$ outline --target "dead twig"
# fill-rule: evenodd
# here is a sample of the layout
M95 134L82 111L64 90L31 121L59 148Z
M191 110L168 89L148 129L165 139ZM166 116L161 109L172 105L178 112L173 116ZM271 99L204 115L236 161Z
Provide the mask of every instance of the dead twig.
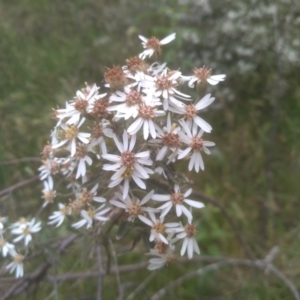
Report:
M299 292L296 287L283 273L273 266L272 261L275 257L279 251L274 251L273 247L266 258L262 260L258 259L253 260L243 259L220 259L219 261L206 266L195 271L187 274L171 282L161 289L155 294L151 298L151 300L158 300L166 294L170 290L180 285L184 282L188 280L197 276L202 276L208 272L218 270L222 267L227 266L243 266L255 268L265 272L267 270L271 273L284 282L284 283L289 289L293 295L295 300L300 300L300 296Z

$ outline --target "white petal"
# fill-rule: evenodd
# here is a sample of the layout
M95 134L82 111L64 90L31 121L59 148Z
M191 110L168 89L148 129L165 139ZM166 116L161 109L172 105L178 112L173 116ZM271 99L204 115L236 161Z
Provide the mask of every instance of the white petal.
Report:
M173 33L169 35L160 41L160 44L164 45L170 42L176 38L176 33Z
M211 125L204 120L198 116L195 116L194 119L195 123L202 129L203 129L203 131L207 132L211 132L212 128Z
M212 94L208 94L206 95L194 106L198 109L196 110L200 110L210 105L215 99L214 97L210 97L211 95Z
M196 201L194 200L186 199L183 201L191 206L198 208L203 208L205 205L201 202Z
M186 251L187 246L188 242L186 238L183 240L183 242L180 253L181 255L182 257Z

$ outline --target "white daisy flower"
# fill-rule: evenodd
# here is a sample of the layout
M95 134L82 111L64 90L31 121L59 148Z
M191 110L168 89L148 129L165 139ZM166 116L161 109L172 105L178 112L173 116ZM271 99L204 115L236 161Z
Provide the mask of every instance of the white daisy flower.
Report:
M151 198L154 192L152 189L141 201L137 198L132 199L127 195L124 199L122 194L118 192L116 193L115 194L115 199L110 200L110 204L123 209L128 213L128 221L133 221L138 217L142 216L143 215L145 211L157 211L156 209L143 206L151 199Z
M75 157L76 158L77 170L75 178L78 179L79 177L83 177L86 175L87 167L86 165L91 166L93 162L91 158L88 154L88 152L92 152L92 146L91 144L87 145L80 143L78 143L76 148Z
M193 70L194 74L193 76L181 76L181 80L184 81L188 81L188 85L189 87L194 88L196 82L198 85L206 81L207 82L212 85L215 85L222 81L224 81L226 76L225 74L215 75L211 75L211 69L207 69L204 65L202 68L196 68Z
M90 143L91 147L93 147L99 145L101 152L101 154L106 154L107 152L105 137L114 138L115 134L111 128L108 128L110 122L109 122L105 120L102 120L97 123L95 123L93 127L91 129L91 138Z
M89 142L89 138L92 134L88 133L79 132L79 129L84 122L86 118L82 118L78 124L76 123L72 125L68 125L63 123L59 126L63 129L62 134L62 140L58 143L52 146L53 149L59 148L64 145L67 144L67 148L71 151L71 156L74 156L76 152L76 141L78 140L84 144L88 144Z
M195 238L195 236L197 233L195 225L191 224L191 221L189 220L188 224L180 229L177 229L177 232L180 232L175 236L179 239L183 239L183 241L180 253L182 257L186 251L189 259L193 258L193 252L200 254L200 250Z
M24 243L26 247L32 239L32 237L31 233L35 233L41 230L41 222L37 222L35 225L35 220L34 218L30 221L26 223L28 224L23 224L18 228L16 228L12 229L11 233L19 236L14 239L13 242L17 242L23 239L24 239Z
M5 257L6 257L8 253L13 253L14 247L16 247L12 244L8 242L1 237L0 238L0 251L2 252L2 256Z
M56 197L56 192L57 191L53 190L53 180L51 176L46 179L48 180L43 181L44 188L42 192L43 192L43 194L42 198L46 199L45 200L44 205L43 203L44 208L47 204L52 203L53 203L54 198Z
M18 278L23 277L24 273L23 265L23 261L25 257L23 255L19 254L14 250L10 253L13 259L13 261L5 267L8 269L10 273L16 272L15 277Z
M175 248L174 243L178 240L177 238L173 238L174 233L173 232L168 235L167 240L168 240L168 244L165 243L159 240L155 240L155 246L152 250L151 248L150 251L147 255L155 256L156 257L150 259L149 262L148 270L152 271L163 267L177 260L177 256L174 252Z
M99 95L98 93L99 87L95 84L91 86L88 86L80 91L76 91L76 97L74 97L74 100L66 103L66 108L64 109L60 109L56 110L56 117L62 120L66 118L69 118L66 122L67 125L77 124L82 114L87 113L87 109L88 105L96 100L100 99L106 96L107 95L106 93Z
M81 192L77 194L77 199L84 205L91 205L93 200L94 201L99 203L103 203L106 202L106 199L102 197L96 196L97 195L97 191L99 184L97 184L89 191L85 188L83 188Z
M70 207L63 205L65 204L60 203L58 204L59 210L60 211L54 211L52 215L48 217L50 221L47 223L50 225L56 225L56 227L58 227L62 224L65 219L66 216L71 214L71 210Z
M123 199L125 199L128 194L129 190L129 183L132 178L138 186L143 189L146 189L146 186L142 179L148 179L150 174L154 173L152 170L142 165L150 166L154 163L150 160L150 152L146 151L138 153L133 153L132 151L135 145L136 141L136 135L131 135L129 141L129 136L125 130L123 136L123 143L120 143L115 137L114 140L117 147L120 152L120 155L108 154L103 155L103 158L110 161L116 163L112 165L107 164L103 165L103 169L110 171L115 171L115 174L111 177L111 181L108 187L113 187L119 185L124 180Z
M179 218L183 213L188 219L192 219L193 217L191 213L188 208L185 207L184 204L188 204L190 206L198 208L203 208L204 204L201 202L193 200L187 199L186 197L190 196L192 192L191 188L187 190L183 195L180 191L179 185L175 184L174 188L174 192L168 195L158 194L154 194L152 197L153 200L158 201L167 202L158 208L158 209L162 210L161 215L161 217L165 217L172 207L174 205L176 210L176 214Z
M148 39L141 35L139 35L139 37L142 41L142 46L147 50L145 50L141 53L139 55L140 58L144 59L147 57L151 57L153 54L158 55L161 53L161 46L169 43L175 39L176 35L176 33L172 33L160 41L157 38L153 37Z
M192 132L188 125L183 120L179 120L180 123L185 133L181 132L178 133L181 139L184 143L189 146L184 150L182 150L178 156L178 159L182 159L188 155L192 152L188 168L190 172L194 168L197 173L200 169L204 170L204 164L202 156L200 151L204 151L206 154L210 154L210 150L206 147L212 147L216 143L208 141L203 141L202 136L204 132L201 128L198 133L198 128L193 125Z
M153 98L151 94L149 94L144 98L144 102L139 106L138 111L138 118L131 124L127 130L128 133L132 135L135 134L143 127L143 135L145 140L148 140L149 134L153 137L151 138L156 138L156 133L155 126L153 120L154 118L165 115L165 112L161 110L157 110L156 106L162 103L158 102L153 102Z
M158 161L163 160L169 149L173 153L169 156L167 164L171 162L176 157L181 146L181 141L178 132L181 129L178 127L174 127L171 123L171 119L170 114L168 114L167 121L167 125L164 131L156 125L155 126L157 133L157 138L148 142L153 143L157 143L162 144L156 156L156 161Z
M82 219L71 226L77 229L85 225L86 225L86 229L91 228L93 223L93 219L104 222L108 220L109 220L109 218L105 216L111 209L111 208L102 209L105 207L105 204L103 204L95 210L91 208L90 208L87 210L81 210L80 215L81 213Z
M21 218L16 222L10 225L10 229L22 228L26 227L29 223L29 221L25 218L21 217L23 218Z
M40 176L40 180L44 180L53 175L57 174L60 170L60 165L62 161L60 158L58 158L54 157L53 159L51 158L44 160L43 161L43 165L39 167Z
M117 112L116 117L122 117L126 120L130 118L131 117L136 118L138 114L138 110L139 106L143 103L143 95L139 92L127 86L127 87L124 88L124 92L120 91L117 91L109 97L110 102L117 102L121 103L117 105L113 105L107 108L108 111L115 111Z
M199 111L205 108L211 104L215 99L214 97L211 97L211 94L208 94L202 98L198 103L194 104L192 103L188 105L184 105L184 103L182 107L175 107L169 106L169 110L175 113L184 115L184 119L185 119L189 126L191 126L192 122L193 122L199 126L203 131L207 132L211 132L212 128L210 124L207 123L207 122L197 115L198 111Z
M181 107L184 105L177 99L188 101L190 101L190 96L182 93L175 88L178 86L178 80L181 76L181 72L177 71L170 71L166 69L161 73L161 74L156 76L154 79L154 85L153 90L155 91L154 94L155 97L162 97L163 99L163 107L166 112L169 108L169 104L173 105L173 106L177 107L177 106Z
M141 215L138 216L140 220L146 224L151 227L151 233L149 238L150 242L154 241L154 239L164 242L165 244L169 244L167 239L164 235L173 231L174 231L174 228L179 226L179 223L175 222L169 223L163 223L164 221L164 217L160 217L158 220L153 212L149 212L150 219L146 218L145 216Z

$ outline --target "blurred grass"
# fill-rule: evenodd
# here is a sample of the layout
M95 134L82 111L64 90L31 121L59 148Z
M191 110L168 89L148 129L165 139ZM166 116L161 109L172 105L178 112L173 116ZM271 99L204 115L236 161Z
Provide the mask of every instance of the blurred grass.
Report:
M174 48L168 46L165 57L173 67L183 66L181 70L188 73L194 62L180 56L181 48L187 48L181 34L184 29L174 12L178 9L185 10L184 6L179 7L176 1L155 1L151 2L78 0L50 1L23 0L16 2L0 1L0 162L25 157L38 157L54 123L51 117L51 109L72 98L75 93L86 82L101 82L104 68L124 63L125 58L137 54L141 49L136 34L164 36L175 30L179 33ZM216 100L222 106L205 114L205 119L214 126L214 131L205 137L216 142L217 146L212 155L205 158L206 172L188 175L195 182L193 186L222 201L244 234L256 256L263 258L273 245L280 245L281 253L275 263L299 286L300 245L299 226L299 191L300 166L299 151L300 105L299 70L292 67L284 79L289 83L280 100L280 111L276 120L272 119L273 100L276 94L275 71L264 67L249 74L235 77L235 65L223 65L229 78L217 88L219 95ZM244 268L226 268L190 281L170 292L162 299L292 299L289 291L278 280ZM229 225L218 209L208 204L206 208L197 214L199 233L198 240L203 254L220 256L243 257L244 254ZM35 183L0 199L0 209L3 214L9 213L12 218L17 217L22 213L32 215L40 203L40 183ZM175 264L158 272L143 294L143 299L147 299L164 285L189 271L202 266L188 263L183 265ZM35 174L39 163L21 163L16 165L0 166L0 190ZM86 270L95 263L86 253L80 255L81 245L75 245L57 264L57 273ZM58 288L62 299L81 299L86 295L95 296L96 280L89 279L63 283ZM148 259L143 254L145 249L141 246L133 252L120 257L119 264L126 264ZM104 299L115 299L117 295L115 278L110 276L105 278ZM137 285L149 275L149 271L143 270L137 273L121 275L121 282L131 282ZM43 299L53 291L52 284L44 283L38 289L35 299ZM222 92L227 86L236 92L236 99L230 102ZM270 145L270 131L276 121L276 139ZM268 171L270 162L272 171L271 188L268 188ZM268 211L268 216L265 220L260 209L264 204ZM178 169L186 170L185 163L180 163ZM210 28L201 28L208 37ZM261 233L266 223L266 237ZM87 249L93 245L85 242Z

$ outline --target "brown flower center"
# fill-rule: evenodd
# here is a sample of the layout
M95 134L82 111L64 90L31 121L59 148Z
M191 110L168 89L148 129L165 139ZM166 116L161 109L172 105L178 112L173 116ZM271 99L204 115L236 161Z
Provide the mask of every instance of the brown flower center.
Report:
M92 129L91 131L91 135L93 139L94 138L96 139L102 136L103 136L103 127L101 125L97 124L95 124Z
M138 91L132 90L127 94L126 99L126 104L128 107L140 104L142 103L142 99L140 93Z
M74 106L74 108L78 111L82 113L85 113L86 112L86 108L88 105L88 101L84 99L78 98L76 97L74 101L75 101Z
M192 149L195 151L199 151L203 150L203 141L201 137L194 136L192 139L191 144Z
M63 134L63 139L72 140L76 138L78 134L79 131L76 125L68 125L67 129L64 132L63 130L62 136Z
M187 237L194 237L197 233L195 225L191 224L187 224L185 227L185 231L187 235Z
M22 263L24 259L24 256L20 255L21 254L16 254L14 258L14 262L18 264Z
M93 116L100 119L104 119L107 118L108 114L107 110L106 110L109 105L109 101L104 99L99 99L95 101L94 104L91 114Z
M143 212L141 205L140 205L138 200L136 200L131 206L127 208L128 211L131 216L135 218L136 217L139 215L141 215Z
M80 200L83 205L90 205L93 200L94 195L95 194L90 192L85 189L80 193L80 194L78 198L79 202Z
M156 253L163 255L161 254L165 254L167 253L169 249L169 245L164 243L165 242L160 241L156 241L156 243L154 249L158 252Z
M121 68L117 66L107 70L104 75L105 80L110 86L113 90L123 90L124 86L127 84L127 80L126 75L122 69L123 68Z
M155 55L159 55L161 52L161 47L160 42L157 38L153 37L149 39L148 40L146 44L146 47L149 49L153 49L155 54Z
M126 60L127 66L130 73L135 74L137 71L146 72L148 67L148 64L143 60L137 56L131 58Z
M212 69L211 71L211 69L207 69L204 65L202 68L196 68L193 70L194 74L200 81L204 81L209 77L210 77Z
M154 112L155 108L151 106L145 105L147 104L144 104L140 105L138 109L139 115L141 117L146 120L148 120L154 118L155 116Z
M152 229L156 232L161 233L165 233L166 227L163 223L159 222L158 222L154 224L153 223Z
M168 75L162 75L157 77L156 82L156 86L158 90L167 90L171 89L173 85L172 81L170 81L169 77L169 73Z
M186 119L193 119L197 114L197 110L194 104L191 104L187 105L185 109L185 113L184 115Z
M76 158L80 159L85 157L87 153L87 147L88 146L84 145L79 144L79 146L78 144L76 148L76 152L75 154Z
M180 139L178 135L179 134L170 133L163 135L162 140L163 144L169 147L175 148L179 148L180 146Z
M181 193L177 193L175 192L171 194L171 200L173 204L182 204L184 200L184 195Z
M134 165L134 164L137 160L135 156L135 153L133 153L129 151L126 151L121 154L121 160L122 166L129 167Z

